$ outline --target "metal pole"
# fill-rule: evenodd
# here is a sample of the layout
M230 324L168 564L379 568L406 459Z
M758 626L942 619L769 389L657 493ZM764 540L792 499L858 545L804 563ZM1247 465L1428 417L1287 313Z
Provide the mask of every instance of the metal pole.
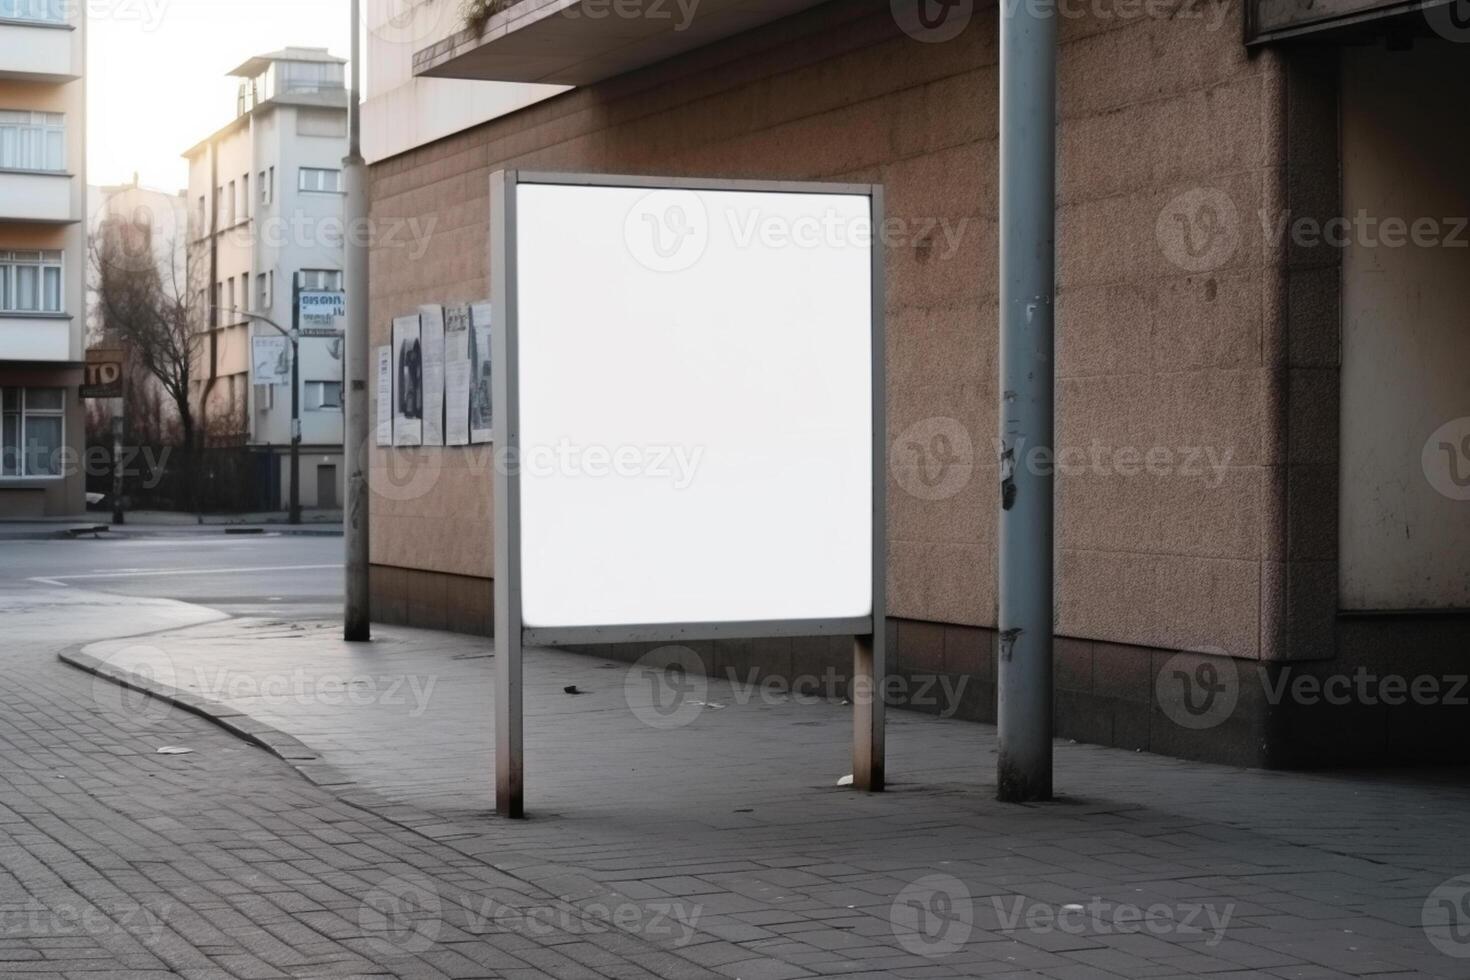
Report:
M1002 507L999 526L998 800L1018 802L1050 799L1053 788L1052 746L1054 485L1051 454L1054 440L1055 122L1057 24L1055 12L1039 4L1001 5L1000 64L1001 90L1000 125L1000 400Z
M112 495L113 495L112 524L118 526L125 525L125 516L123 503L124 483L123 462L125 434L126 397L120 400L122 406L112 420L113 452Z
M873 606L872 634L856 637L854 648L854 728L853 769L855 789L880 793L886 786L886 711L887 647L886 610L887 554L886 485L887 476L886 369L886 321L885 254L880 242L874 242L872 268L872 398L873 474L872 529L873 555L872 584ZM884 226L885 210L883 188L877 184L872 188L871 209L872 227Z
M300 275L293 271L292 310L292 326L290 337L292 353L291 380L291 431L289 487L289 524L296 525L301 524L301 511L299 491L300 463L300 449L302 432L300 412L299 344L300 330Z
M518 359L515 237L516 233L516 172L491 174L491 283L493 304L492 361L493 427L497 461L494 476L494 578L496 809L501 816L517 819L524 817L523 629L521 587Z
M346 238L345 277L347 316L344 358L344 444L345 496L344 529L346 578L343 638L350 642L365 642L371 639L369 489L368 477L369 427L368 381L371 369L367 242L368 212L366 166L361 151L360 82L361 49L360 0L351 0L351 86L349 100L349 152L344 161Z

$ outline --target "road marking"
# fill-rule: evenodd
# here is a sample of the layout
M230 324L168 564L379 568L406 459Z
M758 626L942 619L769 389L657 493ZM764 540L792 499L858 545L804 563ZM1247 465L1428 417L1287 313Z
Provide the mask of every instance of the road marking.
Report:
M182 569L139 571L123 571L57 576L49 578L33 577L29 581L62 586L68 581L89 580L113 578L156 577L233 574L319 570L341 570L346 566L338 564L245 567L202 569Z
M64 583L58 580L50 578L38 578L30 578L29 581L59 587L66 587Z

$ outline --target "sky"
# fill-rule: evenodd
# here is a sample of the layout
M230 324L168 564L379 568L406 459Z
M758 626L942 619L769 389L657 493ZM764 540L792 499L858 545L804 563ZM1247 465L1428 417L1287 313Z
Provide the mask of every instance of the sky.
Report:
M90 30L88 60L88 182L95 185L129 183L136 171L144 185L171 192L187 186L187 167L180 154L234 117L238 80L224 76L251 56L290 46L328 47L334 55L349 56L349 0L86 0Z

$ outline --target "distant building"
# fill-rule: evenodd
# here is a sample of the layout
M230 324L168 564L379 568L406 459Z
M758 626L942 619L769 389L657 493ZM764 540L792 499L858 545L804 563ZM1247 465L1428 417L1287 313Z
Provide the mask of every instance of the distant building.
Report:
M341 290L343 262L343 159L347 151L347 99L342 60L319 48L293 47L249 59L229 74L241 78L235 119L184 153L189 163L189 268L204 331L195 402L207 446L243 446L259 454L257 473L267 506L284 507L289 494L287 457L291 438L291 394L287 385L255 384L251 374L251 338L281 336L266 320L290 330L294 281L306 289ZM342 476L342 337L309 335L300 342L301 500L304 507L340 507Z
M84 511L85 478L80 462L84 438L84 406L78 394L84 356L86 241L86 95L84 74L86 22L84 4L12 4L0 19L0 518L71 515Z

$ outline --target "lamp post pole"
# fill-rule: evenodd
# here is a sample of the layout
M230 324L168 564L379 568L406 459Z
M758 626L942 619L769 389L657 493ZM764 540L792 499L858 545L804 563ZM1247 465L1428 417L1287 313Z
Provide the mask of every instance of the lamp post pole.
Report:
M293 272L292 297L292 327L289 333L292 351L291 378L291 432L289 474L289 524L297 525L301 524L301 510L299 490L300 474L300 447L302 439L300 408L299 347L301 285L299 272Z
M351 0L351 83L349 99L349 153L344 161L346 234L345 241L346 332L344 350L344 443L345 499L344 521L345 571L344 639L349 642L365 642L371 639L369 523L370 495L368 476L369 407L368 380L371 374L370 331L368 304L368 247L365 235L368 228L367 171L361 148L360 78L361 52L360 0Z
M1054 599L1054 481L1049 458L1054 442L1054 336L1057 13L1027 4L1001 5L1000 35L1000 349L1001 505L999 528L998 798L1005 803L1050 800L1053 792L1052 730Z

